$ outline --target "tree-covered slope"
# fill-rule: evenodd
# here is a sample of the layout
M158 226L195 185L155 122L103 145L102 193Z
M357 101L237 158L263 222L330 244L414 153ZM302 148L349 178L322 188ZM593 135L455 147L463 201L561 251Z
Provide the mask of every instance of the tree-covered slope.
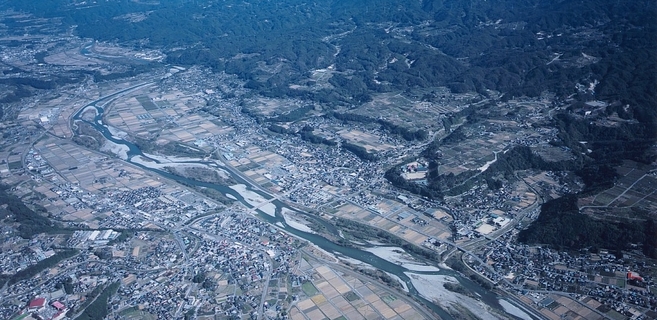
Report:
M512 95L536 95L547 89L566 97L575 92L575 84L600 81L595 93L598 97L621 100L630 104L632 113L645 118L655 114L643 105L656 103L657 43L653 38L657 31L657 5L654 1L642 0L628 3L609 0L595 1L504 0L500 1L469 0L379 1L264 1L203 1L177 0L153 2L120 1L100 2L92 6L81 1L27 1L9 0L4 5L38 15L62 17L84 37L167 49L169 62L180 64L205 64L255 81L254 87L267 94L278 95L324 96L328 93L291 90L288 85L307 78L309 70L335 65L336 70L345 72L349 81L335 81L331 83L346 101L367 92L445 85L456 91L477 91L496 90ZM280 65L275 74L264 71L257 64ZM125 14L141 14L143 19L129 19Z

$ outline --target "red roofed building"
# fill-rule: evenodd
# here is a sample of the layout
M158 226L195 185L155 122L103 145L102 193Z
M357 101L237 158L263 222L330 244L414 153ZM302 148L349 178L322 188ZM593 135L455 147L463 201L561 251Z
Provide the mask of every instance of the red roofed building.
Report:
M630 280L643 281L643 279L638 273L634 272L628 272L627 275L627 279Z
M55 301L50 305L59 311L61 311L66 309L66 306L59 301Z
M45 298L39 297L30 301L28 305L28 311L32 312L33 311L38 311L44 308L46 303Z

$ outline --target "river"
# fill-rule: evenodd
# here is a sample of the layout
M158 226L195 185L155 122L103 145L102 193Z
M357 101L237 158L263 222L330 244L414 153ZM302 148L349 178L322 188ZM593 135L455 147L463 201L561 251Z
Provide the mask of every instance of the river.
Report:
M354 259L396 276L405 283L410 295L423 303L442 318L450 320L454 318L437 304L422 297L413 285L406 273L429 275L441 275L453 277L467 290L477 295L482 302L497 310L504 310L499 302L500 297L494 293L486 290L471 280L450 269L441 268L440 271L413 271L379 257L369 252L355 248L341 246L317 234L305 232L291 227L287 225L284 218L279 214L272 215L257 209L259 216L272 225L284 225L286 231L310 242L328 252ZM117 145L127 147L126 160L132 164L160 175L168 179L180 182L189 185L194 185L213 189L233 197L249 208L253 208L253 204L246 199L237 191L227 186L197 181L174 175L159 169L147 167L138 161L134 161L136 157L144 158L157 163L161 161L146 156L135 144L113 135L103 122L104 106L120 95L140 86L135 86L97 100L84 107L73 116L72 121L82 121L91 125L108 140ZM247 181L230 170L225 170L240 184L244 184L250 192L254 192L264 199L271 200L272 196L254 187ZM94 121L82 120L82 114L91 107L97 110ZM282 208L299 212L298 210L290 207L277 199L271 202L277 208L276 212L280 212ZM196 161L191 161L188 163L195 163L210 164L210 162Z

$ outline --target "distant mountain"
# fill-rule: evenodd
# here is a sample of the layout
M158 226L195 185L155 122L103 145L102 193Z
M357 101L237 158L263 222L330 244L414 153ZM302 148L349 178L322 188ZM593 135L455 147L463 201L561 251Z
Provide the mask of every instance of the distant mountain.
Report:
M319 90L290 89L290 84L306 84L309 71L333 65L347 76L332 82L340 101L357 102L353 97L372 92L445 85L456 91L476 91L483 93L490 89L517 96L523 95L536 96L546 89L565 97L576 92L576 85L600 81L594 92L597 98L620 100L631 105L631 114L646 122L655 112L643 110L648 105L657 106L657 40L657 3L649 0L622 2L616 0L588 1L514 0L488 1L425 0L421 1L382 0L350 1L264 1L200 1L191 0L148 2L127 0L95 3L78 1L27 1L9 0L3 6L28 11L38 16L61 17L70 25L76 25L79 36L142 46L164 48L168 54L168 62L179 64L203 64L253 80L249 86L266 94L314 97L338 103Z

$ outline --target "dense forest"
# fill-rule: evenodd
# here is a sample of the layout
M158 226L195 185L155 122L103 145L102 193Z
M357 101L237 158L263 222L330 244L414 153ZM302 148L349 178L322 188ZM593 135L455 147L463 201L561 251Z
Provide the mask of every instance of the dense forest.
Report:
M411 2L392 0L333 1L313 2L298 0L284 1L172 1L149 3L124 0L86 6L67 1L28 1L10 0L4 5L45 17L61 17L66 24L75 25L80 36L144 47L164 48L169 63L187 65L200 64L238 75L248 81L247 86L267 95L301 97L338 103L360 103L369 101L371 93L416 87L447 86L455 92L476 91L486 95L489 88L511 96L535 96L548 89L562 97L575 93L575 85L600 81L594 92L598 98L616 100L630 105L629 113L644 123L655 116L655 108L647 108L657 102L657 53L655 40L657 4L649 0L642 0L625 3L610 0L594 1L505 0L492 2L488 1L426 0ZM338 71L329 81L334 90L293 90L289 84L305 83L311 70L325 68L331 65ZM145 13L145 19L135 23L122 17L130 13ZM268 66L277 66L277 72L270 72L258 65L264 62Z
M657 238L657 231L654 220L648 220L643 223L634 221L614 222L594 219L586 215L579 213L576 195L570 195L551 200L542 205L539 217L529 228L519 232L519 241L531 243L544 244L560 249L605 248L615 250L624 250L631 249L633 245L641 245L645 254L653 258L657 258L657 246L655 242Z
M490 89L502 92L506 98L523 95L536 96L548 89L562 99L577 92L577 84L587 87L594 82L599 83L591 93L575 99L599 99L613 102L606 112L616 112L622 118L638 120L640 124L622 139L599 141L596 155L611 155L630 152L641 158L657 133L657 42L653 41L657 30L657 2L645 0L624 4L613 0L593 1L504 0L494 2L479 0L424 0L416 2L385 0L307 2L301 0L279 1L173 1L147 3L124 0L87 6L75 2L10 0L3 5L44 17L60 17L65 24L77 26L76 31L80 36L141 47L164 49L169 63L184 65L201 64L242 77L250 88L264 95L297 97L328 105L357 105L371 100L372 93L423 87L446 86L455 92L475 91L487 96ZM397 126L377 119L384 129L407 140L424 140L427 132ZM336 72L327 80L332 88L313 89L310 71L333 66ZM16 79L20 88L52 87L54 81ZM303 117L312 107L307 106L268 121L283 122ZM136 22L121 17L142 12L146 18ZM579 133L595 135L595 129L578 126ZM6 98L11 100L27 94L22 88ZM5 25L22 25L20 20L6 20Z
M585 184L584 189L579 193L548 201L542 206L539 218L527 229L520 232L519 241L546 244L559 248L577 249L589 247L614 249L616 250L629 249L631 244L641 245L645 254L657 259L657 231L654 220L640 221L608 221L595 219L580 213L576 203L577 197L594 194L610 188L614 185L617 175L614 167L620 164L622 160L628 159L643 163L655 162L655 154L651 152L651 147L655 142L655 128L650 128L643 123L627 123L612 127L600 127L584 119L579 119L563 114L554 117L559 132L560 142L576 151L582 147L579 141L590 141L591 153L561 168L552 168L552 170L568 170L579 176ZM549 170L538 162L529 167Z
M329 146L336 146L337 142L325 138L317 135L313 134L313 128L306 126L299 132L302 140L307 141L314 144L323 144Z
M111 298L116 292L120 286L121 282L115 282L103 288L99 286L95 289L102 289L101 293L100 291L95 290L87 296L88 301L93 301L85 307L83 311L75 320L83 320L102 319L106 317L109 312L109 307L110 307L108 303Z
M452 144L452 135L458 135L460 131L456 131L441 141L432 142L423 152L422 156L430 160L427 177L427 184L419 184L402 178L399 166L392 167L385 174L386 179L395 186L426 197L432 199L442 199L444 195L451 196L458 195L470 189L475 185L484 182L492 189L501 188L501 183L496 177L503 177L509 180L515 180L514 172L518 170L536 169L550 171L575 170L581 168L581 160L550 162L546 161L532 152L528 146L516 146L504 153L499 154L496 162L489 166L487 170L479 174L478 170L469 170L456 175L452 173L446 175L438 173L438 166L435 154L437 149L445 143ZM613 179L613 177L600 177L594 176L598 179Z
M45 208L39 207L36 209L41 213L38 213L28 207L17 197L8 193L6 186L0 185L0 209L0 219L8 219L19 224L18 228L19 235L23 238L28 239L37 234L47 232L53 232L61 230L63 228L58 224L50 221L46 216L47 212Z
M79 251L73 249L69 249L57 253L50 257L40 261L35 264L28 267L18 272L10 277L8 282L10 286L11 285L18 282L22 280L29 279L36 275L40 272L46 269L54 266L61 261L68 258L75 256Z

